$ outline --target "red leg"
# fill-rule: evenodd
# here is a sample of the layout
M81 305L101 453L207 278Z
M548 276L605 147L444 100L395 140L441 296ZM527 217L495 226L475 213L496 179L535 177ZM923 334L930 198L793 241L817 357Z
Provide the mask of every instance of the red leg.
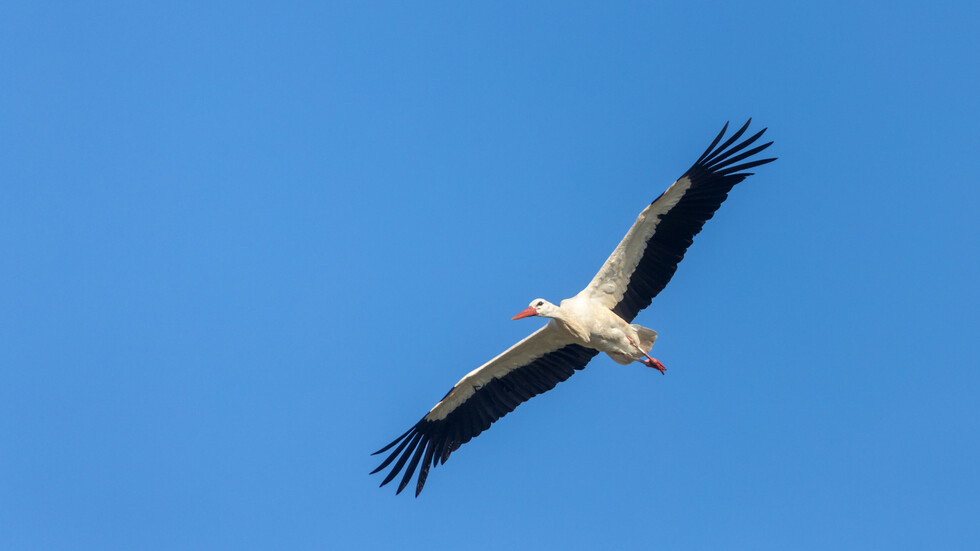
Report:
M654 368L658 370L663 374L665 374L665 367L660 361L653 358L645 354L646 358L643 362L646 366Z
M644 354L645 358L642 362L646 366L657 369L663 374L665 374L665 366L659 361L655 359L650 356L636 345L632 338L627 336L628 341L639 350Z

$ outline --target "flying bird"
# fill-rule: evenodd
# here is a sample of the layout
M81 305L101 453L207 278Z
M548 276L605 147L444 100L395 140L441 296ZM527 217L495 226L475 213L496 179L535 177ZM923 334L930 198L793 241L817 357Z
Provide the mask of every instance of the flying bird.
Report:
M777 159L750 159L771 145L772 141L749 149L764 133L765 129L738 143L752 119L718 146L728 129L727 123L701 156L677 181L641 212L636 221L588 285L580 293L555 305L543 299L535 299L512 319L536 316L550 318L547 324L485 364L465 375L418 423L374 455L392 450L372 475L394 464L380 486L388 484L404 469L396 494L405 489L419 466L415 495L420 495L431 467L446 462L451 453L490 427L492 423L536 395L547 392L582 368L601 351L623 366L636 361L664 373L665 365L648 355L658 335L654 330L630 323L669 282L694 237L720 206L733 186L752 174L745 171Z

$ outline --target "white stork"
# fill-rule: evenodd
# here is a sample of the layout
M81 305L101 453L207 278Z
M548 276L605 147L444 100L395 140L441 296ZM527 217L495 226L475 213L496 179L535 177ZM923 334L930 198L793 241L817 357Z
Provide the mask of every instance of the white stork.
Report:
M727 123L694 165L644 210L585 290L557 305L538 298L512 319L534 316L550 317L549 323L485 364L464 376L417 424L374 455L394 449L371 475L396 462L380 485L388 484L405 468L396 494L406 488L421 460L415 495L421 492L431 466L446 462L451 453L522 403L549 390L583 368L598 352L606 352L615 362L625 365L637 360L664 373L664 365L648 355L658 333L630 322L668 284L694 237L722 203L733 186L752 174L744 171L776 159L746 160L767 148L772 142L744 151L764 133L765 129L733 146L749 126L751 120L719 146L727 128Z

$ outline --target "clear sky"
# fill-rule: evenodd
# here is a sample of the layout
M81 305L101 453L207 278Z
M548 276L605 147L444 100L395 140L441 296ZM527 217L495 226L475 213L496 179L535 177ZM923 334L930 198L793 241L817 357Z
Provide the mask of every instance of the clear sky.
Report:
M528 3L218 2L5 2L0 5L0 548L16 550L163 549L977 549L980 544L980 376L976 350L980 325L980 43L976 2L745 2ZM725 122L750 118L768 128L778 160L741 184L697 238L669 287L636 320L661 333L653 354L668 366L667 375L600 357L560 387L521 406L434 470L420 499L378 486L373 452L410 427L463 375L541 325L539 319L509 321L536 296L558 301L583 288L639 213L692 163Z

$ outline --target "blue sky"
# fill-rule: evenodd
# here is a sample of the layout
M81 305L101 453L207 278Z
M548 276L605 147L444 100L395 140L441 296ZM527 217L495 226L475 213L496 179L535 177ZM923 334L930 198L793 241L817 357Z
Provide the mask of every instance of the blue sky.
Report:
M446 544L468 549L591 548L744 549L974 549L980 541L980 369L975 355L980 316L980 185L980 58L973 2L788 2L591 3L498 2L485 5L382 3L3 3L0 15L0 548L14 549L429 549ZM668 366L667 375L601 358L555 390L522 406L433 471L420 499L377 487L374 452L419 419L458 378L539 326L539 320L509 321L536 296L558 301L583 288L641 210L693 162L725 121L749 118L768 128L778 160L738 187L693 245L671 284L637 320L661 333L653 354Z

